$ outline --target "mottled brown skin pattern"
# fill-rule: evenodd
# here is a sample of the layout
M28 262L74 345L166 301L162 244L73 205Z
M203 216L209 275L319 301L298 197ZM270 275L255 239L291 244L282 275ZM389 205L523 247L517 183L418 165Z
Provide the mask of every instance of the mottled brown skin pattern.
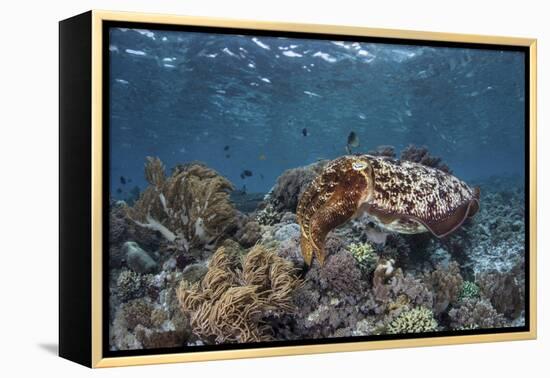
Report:
M370 167L364 161L365 169L359 170L353 169L353 164L361 161L344 157L335 160L328 164L323 171L309 186L300 198L297 210L297 219L301 227L301 247L305 262L310 265L315 254L321 265L325 260L324 244L325 238L329 231L349 220L356 212L362 200L368 191L371 174Z
M437 237L445 236L457 229L469 217L475 215L479 208L479 188L473 189L457 178L442 171L415 163L368 155L358 155L341 157L329 163L322 173L311 183L300 198L297 210L297 218L301 228L301 247L305 262L310 265L314 256L323 264L325 257L324 242L328 232L365 211L382 229L404 233L417 233L430 231Z

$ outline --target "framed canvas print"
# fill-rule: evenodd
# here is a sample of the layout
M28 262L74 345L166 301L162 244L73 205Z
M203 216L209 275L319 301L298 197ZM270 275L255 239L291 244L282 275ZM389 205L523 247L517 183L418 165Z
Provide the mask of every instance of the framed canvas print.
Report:
M536 40L530 39L449 34L320 25L292 24L93 11L60 22L60 356L91 367L111 366L527 339L536 338L536 133Z

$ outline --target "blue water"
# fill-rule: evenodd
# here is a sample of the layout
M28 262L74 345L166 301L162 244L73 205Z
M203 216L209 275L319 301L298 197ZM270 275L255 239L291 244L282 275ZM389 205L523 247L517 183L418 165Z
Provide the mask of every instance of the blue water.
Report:
M397 151L409 144L426 145L433 155L440 156L462 180L476 180L491 176L524 176L524 56L521 52L506 51L346 42L194 33L170 31L121 29L111 29L109 46L111 65L110 90L111 191L114 198L124 198L134 185L144 188L143 166L146 156L159 156L168 168L180 163L196 160L204 162L227 177L239 188L245 186L249 192L267 192L285 169L305 165L320 159L330 159L345 154L346 139L352 130L358 135L361 145L352 152L365 152L379 145L394 145ZM250 170L253 176L241 178L242 170Z

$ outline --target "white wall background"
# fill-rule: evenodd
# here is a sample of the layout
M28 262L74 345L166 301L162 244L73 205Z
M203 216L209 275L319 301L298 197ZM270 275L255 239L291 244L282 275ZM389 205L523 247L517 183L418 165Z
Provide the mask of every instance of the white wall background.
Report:
M546 163L550 162L548 119L550 60L548 14L543 1L471 0L446 1L410 0L357 0L316 1L294 0L253 1L241 0L157 0L49 1L7 0L1 6L0 39L0 92L2 96L0 116L0 374L4 377L29 376L125 376L140 377L163 376L193 377L220 376L257 376L264 377L299 376L334 376L385 377L389 376L456 377L480 376L501 377L537 376L549 373L550 337L547 311L549 281L548 236L550 203L545 196L549 189ZM58 160L57 107L58 21L93 8L311 23L323 23L420 30L533 37L539 38L539 168L539 339L535 341L377 351L141 367L92 371L56 357L57 331L57 226Z

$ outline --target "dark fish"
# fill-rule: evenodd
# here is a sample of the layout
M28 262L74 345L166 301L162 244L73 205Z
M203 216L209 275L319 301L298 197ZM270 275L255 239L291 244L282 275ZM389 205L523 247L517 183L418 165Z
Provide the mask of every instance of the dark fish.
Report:
M117 188L116 192L119 194L121 194L123 192L121 188Z
M226 145L223 149L224 151L228 151L230 147L228 146L230 145Z
M264 179L264 178L263 174L261 174L259 175L262 180Z
M127 181L126 181L125 177L121 176L120 177L120 183L123 185L125 185Z
M247 177L251 177L253 174L253 172L249 170L245 170L241 173L243 174Z
M241 173L240 175L241 179L245 179L245 177L244 173Z
M302 131L303 136L308 136L308 132L307 128L303 128Z
M230 154L226 154L225 156L226 158L230 158L231 155Z
M351 131L348 136L347 140L346 149L349 154L353 153L352 152L352 147L354 148L359 147L359 138L355 132L353 131Z

